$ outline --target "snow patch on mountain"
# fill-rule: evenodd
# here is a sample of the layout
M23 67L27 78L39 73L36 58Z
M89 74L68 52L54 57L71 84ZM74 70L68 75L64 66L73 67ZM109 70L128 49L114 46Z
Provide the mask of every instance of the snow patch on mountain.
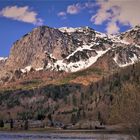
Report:
M107 34L102 33L97 31L95 31L96 35L96 37L100 38L104 38L107 37Z
M119 36L113 35L108 35L108 37L112 42L117 43L121 43L127 45L131 44L130 43L124 40L121 40Z
M23 73L30 72L32 68L32 66L28 66L23 69L21 69L22 74Z
M94 43L89 44L91 45L84 44L83 46L79 47L73 52L68 56L65 58L68 59L76 53L76 52L86 50L84 49L89 50L94 50L90 48L94 45L99 43L92 42Z
M8 58L9 57L0 57L0 61L6 61Z
M45 68L41 67L38 67L40 68L36 68L35 70L37 71L41 71Z
M79 27L75 28L69 27L64 27L58 28L61 32L66 33L64 32L70 33L77 32L75 31L80 32L85 32L85 30L90 29L87 25L86 27Z
M140 46L136 44L134 44L135 47L140 48Z
M85 69L89 67L97 61L99 57L100 57L112 48L109 48L104 51L96 51L97 55L95 56L93 56L88 59L84 61L80 60L82 61L75 62L71 62L68 64L63 61L65 60L57 60L54 64L50 64L50 62L47 66L47 69L55 70L60 71L60 70L68 72L75 72L80 70Z
M133 54L133 57L128 58L131 60L129 62L122 64L124 63L119 63L118 60L118 55L117 53L113 59L118 66L121 67L125 67L131 65L132 65L138 61L140 59L135 55L137 54Z
M65 32L69 33L74 32L78 29L76 28L67 27L66 27L59 28L60 31L64 33Z

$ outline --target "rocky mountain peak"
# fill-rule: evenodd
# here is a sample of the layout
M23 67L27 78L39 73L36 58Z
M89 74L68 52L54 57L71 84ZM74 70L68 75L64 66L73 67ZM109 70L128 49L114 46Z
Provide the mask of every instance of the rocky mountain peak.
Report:
M104 64L104 58L108 58L112 65L119 67L123 67L134 63L140 60L140 31L139 26L118 35L108 35L104 33L98 32L93 29L89 27L83 27L73 28L63 27L58 29L45 26L41 26L34 29L30 32L15 42L12 47L10 54L7 60L5 61L3 69L11 71L12 70L19 70L23 73L28 72L33 69L37 71L39 70L58 71L74 72L85 69L96 64L98 65L101 60ZM111 67L113 66L108 66Z
M16 68L23 68L30 65L36 68L44 67L45 63L48 63L46 62L49 61L48 55L47 57L46 52L49 54L53 54L53 56L57 59L61 59L63 58L63 54L67 55L71 50L75 47L72 38L67 35L66 35L58 30L59 29L50 28L46 26L43 26L33 29L33 31L25 35L19 40L14 43L8 60L6 64L6 66L10 68L11 69Z
M87 26L82 26L84 27L71 28L73 27L65 27L57 28L62 32L70 33L77 32L85 32L90 30L94 30L93 29Z
M134 28L135 30L139 30L140 29L140 25L136 25Z
M120 38L123 40L133 44L136 44L140 45L140 25L138 25L133 28L123 33L121 33Z

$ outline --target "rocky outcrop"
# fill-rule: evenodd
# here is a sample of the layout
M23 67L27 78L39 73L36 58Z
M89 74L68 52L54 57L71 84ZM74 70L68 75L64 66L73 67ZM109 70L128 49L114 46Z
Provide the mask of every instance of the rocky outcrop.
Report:
M50 28L46 26L41 26L43 27L40 27L33 29L33 31L25 35L19 40L14 43L12 48L10 54L8 61L6 62L6 66L11 69L24 68L28 66L33 66L31 67L37 68L44 67L45 63L46 63L50 60L49 59L48 55L51 54L57 59L62 59L63 57L63 55L68 55L76 46L71 38L71 37L66 34L64 34L57 29Z
M135 44L133 43L140 45L140 25L135 26L134 28L127 31L123 33L121 33L120 37L121 39L130 43L131 43Z

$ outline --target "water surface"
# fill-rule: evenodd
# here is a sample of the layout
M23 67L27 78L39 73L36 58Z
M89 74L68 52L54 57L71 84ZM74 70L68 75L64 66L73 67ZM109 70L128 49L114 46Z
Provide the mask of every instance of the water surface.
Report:
M20 132L20 133L4 132L0 132L0 140L130 140L128 135L116 134L96 134L88 133L90 134L84 133L37 133L39 132L35 133L26 133Z

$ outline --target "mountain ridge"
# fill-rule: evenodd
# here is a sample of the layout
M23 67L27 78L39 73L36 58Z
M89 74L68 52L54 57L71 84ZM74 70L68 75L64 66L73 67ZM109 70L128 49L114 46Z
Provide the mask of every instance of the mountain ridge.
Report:
M106 35L108 34L98 32L91 28L86 26L85 27L71 28L64 27L56 29L57 28L53 28L46 26L41 26L34 29L30 32L15 42L12 47L9 57L7 58L5 62L0 68L3 69L0 73L3 77L4 70L6 73L12 70L13 71L18 70L22 73L30 72L32 70L38 71L42 70L53 71L78 72L77 71L86 69L92 66L97 65L99 58L104 58L108 53L113 66L109 66L111 67L107 69L110 69L114 67L119 68L134 64L135 63L140 60L140 45L139 47L140 41L139 37L140 35L140 28L138 25L132 29L117 35ZM133 37L130 36L133 34Z

